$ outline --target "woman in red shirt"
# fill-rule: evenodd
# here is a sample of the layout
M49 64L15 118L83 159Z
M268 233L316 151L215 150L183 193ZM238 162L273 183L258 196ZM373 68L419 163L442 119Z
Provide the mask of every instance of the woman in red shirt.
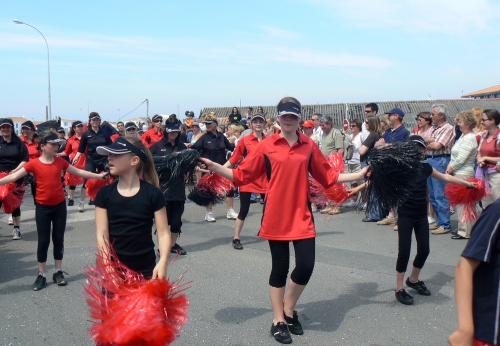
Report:
M244 224L244 221L249 211L251 195L253 193L259 193L264 201L267 185L267 181L265 176L263 173L260 177L246 185L240 186L240 210L235 222L234 237L232 243L234 249L241 250L243 249L240 239L240 235ZM264 114L255 114L251 119L250 125L252 129L252 133L243 137L239 140L236 148L229 160L223 167L228 167L238 164L247 156L254 152L264 138L263 130L265 122Z
M496 110L491 109L487 110L484 110L481 121L482 124L486 130L481 140L477 156L477 161L490 187L491 191L483 200L483 207L485 207L493 202L500 197L500 173L496 171L497 162L500 161L500 130L498 127L500 123L500 113Z
M40 156L39 144L35 140L34 135L38 136L36 133L36 128L32 121L29 120L21 124L21 128L22 134L20 138L26 146L28 150L30 160L37 158Z
M266 175L268 181L265 207L259 237L268 240L272 258L272 268L269 281L269 289L274 315L271 331L272 336L280 343L292 343L290 332L296 335L302 335L303 331L294 308L313 271L315 259L315 229L311 208L308 178L309 174L327 189L333 187L336 183L360 180L366 173L367 167L357 173L343 174L333 170L315 143L309 138L298 131L301 109L299 101L291 97L286 97L279 102L277 109L281 132L267 137L237 168L232 170L204 158L199 159L210 169L234 181L235 185L241 186L256 180L262 175ZM289 266L289 241L293 242L295 252L296 266L286 284Z
M108 173L95 174L76 168L63 159L56 156L61 140L56 134L49 134L41 140L41 156L26 163L22 168L0 180L0 186L18 180L28 174L33 174L36 184L35 200L36 204L35 215L38 238L37 258L38 262L38 275L33 285L33 290L37 291L47 286L45 277L47 254L50 242L52 226L52 238L54 250L55 267L56 271L53 276L53 281L61 287L67 284L62 271L62 264L64 244L64 236L67 213L63 185L60 177L66 169L70 174L75 174L87 179L105 177Z
M69 162L72 162L78 152L78 150L84 130L83 123L80 121L76 121L72 123L69 139L66 142L65 150L57 155L60 156L69 158ZM74 206L74 198L76 186L82 184L80 195L80 201L78 205L79 212L84 212L85 196L84 180L78 176L71 174L68 171L65 175L65 182L68 187L68 206ZM77 162L74 163L74 166L80 169L85 169L86 158L85 154L81 154Z

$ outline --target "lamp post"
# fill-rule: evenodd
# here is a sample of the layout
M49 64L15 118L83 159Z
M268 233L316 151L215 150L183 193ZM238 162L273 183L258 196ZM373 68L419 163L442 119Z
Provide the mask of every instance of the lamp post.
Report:
M51 106L51 88L50 67L50 57L48 41L42 32L34 26L19 20L15 19L12 21L16 24L25 25L30 27L37 31L42 37L43 38L46 45L47 53L47 58L48 80L48 116L50 120L52 119Z

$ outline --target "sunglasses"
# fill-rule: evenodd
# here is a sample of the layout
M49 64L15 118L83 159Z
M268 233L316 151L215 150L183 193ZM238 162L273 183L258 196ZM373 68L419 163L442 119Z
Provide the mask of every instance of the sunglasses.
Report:
M357 125L351 125L351 128L359 127Z
M481 120L482 122L490 120L491 119L485 118L487 119L483 118Z
M96 118L92 118L91 121L101 121L101 118L97 117Z
M0 129L9 129L12 127L9 125L2 125L1 127L0 125Z
M153 123L158 123L162 121L163 120L153 120Z

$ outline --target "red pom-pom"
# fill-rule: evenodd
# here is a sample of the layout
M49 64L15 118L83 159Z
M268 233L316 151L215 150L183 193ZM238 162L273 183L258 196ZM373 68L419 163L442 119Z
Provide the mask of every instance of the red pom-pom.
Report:
M331 201L337 206L345 202L349 197L345 184L336 184L328 189L324 189L320 184L311 177L309 177L309 188L311 196L311 201L316 204L321 205L325 205ZM332 154L327 158L329 163L333 170L337 171L340 173L344 173L344 163L342 153L337 152Z
M109 177L105 179L88 179L86 182L86 190L90 200L94 201L97 195L97 194L101 188L112 183L112 178Z
M12 182L4 185L0 185L0 200L2 203L2 208L5 213L9 214L13 212L13 211L21 206L23 200L25 189L25 184L17 184L16 182ZM6 172L0 172L0 179L6 176L10 173Z
M168 345L174 341L181 328L187 321L188 300L183 292L187 287L174 284L162 279L147 280L141 275L131 270L119 262L116 255L110 251L97 255L96 266L88 269L86 274L88 279L86 288L87 300L91 316L96 322L91 328L90 332L96 344L109 346L114 345L148 345L157 346Z
M212 173L203 176L189 195L188 198L197 204L203 206L205 206L223 201L226 196L234 187L233 183L228 179L214 173Z
M477 218L476 207L476 203L480 201L485 195L485 184L483 180L475 178L468 178L466 180L475 184L477 188L469 188L463 185L456 184L450 183L446 185L445 189L445 193L448 199L449 203L453 206L460 205L464 205L464 213L463 217L461 221L465 223L466 222L474 222Z

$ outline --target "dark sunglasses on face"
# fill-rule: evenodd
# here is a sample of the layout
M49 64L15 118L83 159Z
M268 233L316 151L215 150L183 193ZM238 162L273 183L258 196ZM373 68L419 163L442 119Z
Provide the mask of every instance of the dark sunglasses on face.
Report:
M12 127L9 125L2 125L1 127L0 125L0 129L9 129Z
M487 118L482 118L481 120L482 122L490 120Z
M161 122L161 120L153 120L153 123L157 123Z

